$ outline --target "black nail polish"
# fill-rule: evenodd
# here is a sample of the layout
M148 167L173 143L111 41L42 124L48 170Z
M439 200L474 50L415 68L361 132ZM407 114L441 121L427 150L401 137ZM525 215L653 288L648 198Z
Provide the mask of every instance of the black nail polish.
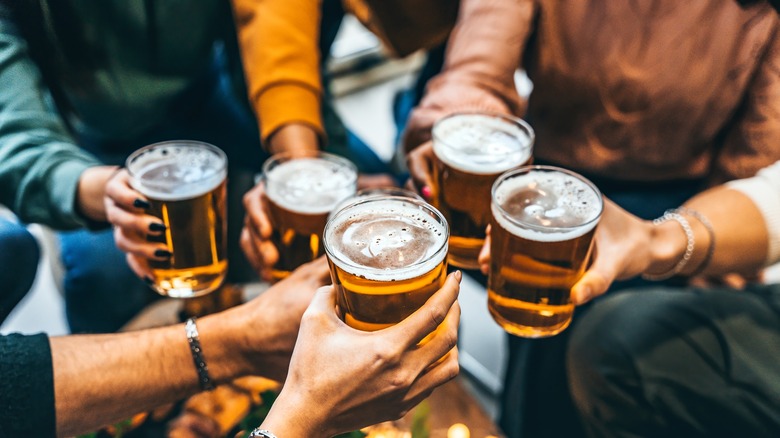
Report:
M133 201L133 205L135 208L148 209L150 208L150 204L148 202L141 199L136 199Z
M172 255L173 254L169 251L161 249L157 249L154 254L156 257L165 258L170 258Z
M152 278L148 276L145 276L143 279L143 280L146 284L151 286L154 282Z
M165 231L167 227L164 224L160 223L150 223L149 228L150 231L155 232L161 232Z

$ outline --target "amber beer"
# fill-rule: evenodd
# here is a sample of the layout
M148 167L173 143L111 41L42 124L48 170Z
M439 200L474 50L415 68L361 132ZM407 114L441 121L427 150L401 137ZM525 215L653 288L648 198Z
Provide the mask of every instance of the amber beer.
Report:
M530 163L534 139L534 133L530 126L520 119L503 115L471 114L464 113L446 117L437 122L433 129L433 147L437 160L434 170L435 189L436 195L431 203L445 215L450 226L449 261L452 265L466 269L479 269L477 258L484 241L486 228L490 221L490 199L491 187L498 176L505 171Z
M571 288L582 276L591 257L593 235L603 208L602 195L591 182L572 172L551 166L528 166L502 174L492 188L491 260L488 287L488 305L491 315L509 333L524 337L547 337L559 333L570 324L575 309L570 299Z
M264 163L264 176L268 209L273 228L272 240L279 254L279 259L271 271L273 278L277 280L287 277L294 269L323 255L322 235L329 215L336 205L355 194L357 175L356 167L348 160L331 154L315 152L303 155L277 154Z
M350 204L337 212L328 222L324 235L325 247L338 297L338 303L347 324L354 328L367 331L379 330L400 322L419 308L443 285L446 278L446 264L448 230L446 220L438 211L423 201L405 196L371 196Z
M222 284L227 271L226 242L226 191L227 159L224 153L216 147L205 143L190 141L170 141L147 146L135 152L128 158L126 165L131 177L131 185L148 199L151 206L148 213L161 219L167 229L156 241L165 243L172 255L167 261L150 261L153 277L152 287L160 294L173 297L184 298L204 295L215 290Z

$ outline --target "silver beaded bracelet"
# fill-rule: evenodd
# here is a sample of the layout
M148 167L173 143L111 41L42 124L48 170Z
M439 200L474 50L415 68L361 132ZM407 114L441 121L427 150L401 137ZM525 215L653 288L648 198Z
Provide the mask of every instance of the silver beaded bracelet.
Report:
M693 231L687 219L680 214L670 210L662 216L652 221L653 225L657 226L670 220L674 220L680 224L686 236L687 240L686 250L681 259L670 271L662 274L651 274L645 273L641 275L643 279L651 281L660 281L668 279L677 275L683 270L691 258L695 247L695 239Z
M258 438L278 438L273 433L267 430L261 429L257 429L253 430L249 436L251 438L253 437Z
M210 391L214 389L214 386L208 372L208 368L205 361L199 339L199 335L195 321L195 318L190 318L186 321L185 330L193 360L198 376L200 386L203 391Z

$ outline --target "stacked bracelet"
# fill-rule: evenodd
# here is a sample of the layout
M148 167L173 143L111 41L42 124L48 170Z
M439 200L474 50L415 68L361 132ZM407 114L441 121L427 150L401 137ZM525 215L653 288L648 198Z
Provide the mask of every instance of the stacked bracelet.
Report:
M662 274L650 274L646 273L642 275L642 278L652 281L659 281L668 279L680 273L685 267L691 258L695 247L695 239L693 231L688 221L682 215L669 209L663 216L653 220L653 225L657 226L670 220L674 220L680 224L686 236L687 240L686 248L682 258L670 271Z
M185 329L193 360L198 376L200 386L202 390L209 391L214 389L213 383L208 374L208 368L205 361L199 339L199 335L195 321L195 318L189 318L186 322Z
M711 223L707 218L707 217L695 210L684 207L680 207L671 211L688 215L695 218L704 226L708 233L709 239L709 245L704 258L697 268L688 276L694 277L700 274L707 266L712 258L714 253L716 240L715 239L715 232Z

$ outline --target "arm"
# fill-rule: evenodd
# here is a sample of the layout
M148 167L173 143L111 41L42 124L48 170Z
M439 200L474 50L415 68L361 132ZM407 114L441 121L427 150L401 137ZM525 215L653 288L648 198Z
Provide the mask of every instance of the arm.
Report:
M736 113L733 121L725 134L724 143L715 163L715 172L719 182L752 176L760 169L773 163L780 158L778 147L780 143L780 28L776 25L765 52L759 52L760 61L748 87L743 103ZM767 13L776 15L772 10Z
M322 91L319 73L319 55L320 2L312 0L233 0L238 35L250 99L259 122L262 143L273 153L296 149L316 150L320 139L325 137L320 112L320 102Z
M100 220L102 199L97 197L82 205L78 197L79 183L85 170L99 164L96 158L77 147L68 133L59 116L48 108L45 102L45 92L38 69L28 55L27 46L11 19L7 6L1 4L0 9L0 84L0 139L0 203L9 206L24 222L39 222L58 228L73 228L85 225L83 214L94 220ZM98 177L95 173L86 178Z
M521 115L524 105L519 100L514 81L515 71L520 65L526 41L531 31L534 12L533 2L528 0L462 0L458 21L450 37L443 72L429 82L425 96L412 114L403 140L405 149L409 151L430 139L430 130L435 121L448 114L461 111L477 111L507 113Z

